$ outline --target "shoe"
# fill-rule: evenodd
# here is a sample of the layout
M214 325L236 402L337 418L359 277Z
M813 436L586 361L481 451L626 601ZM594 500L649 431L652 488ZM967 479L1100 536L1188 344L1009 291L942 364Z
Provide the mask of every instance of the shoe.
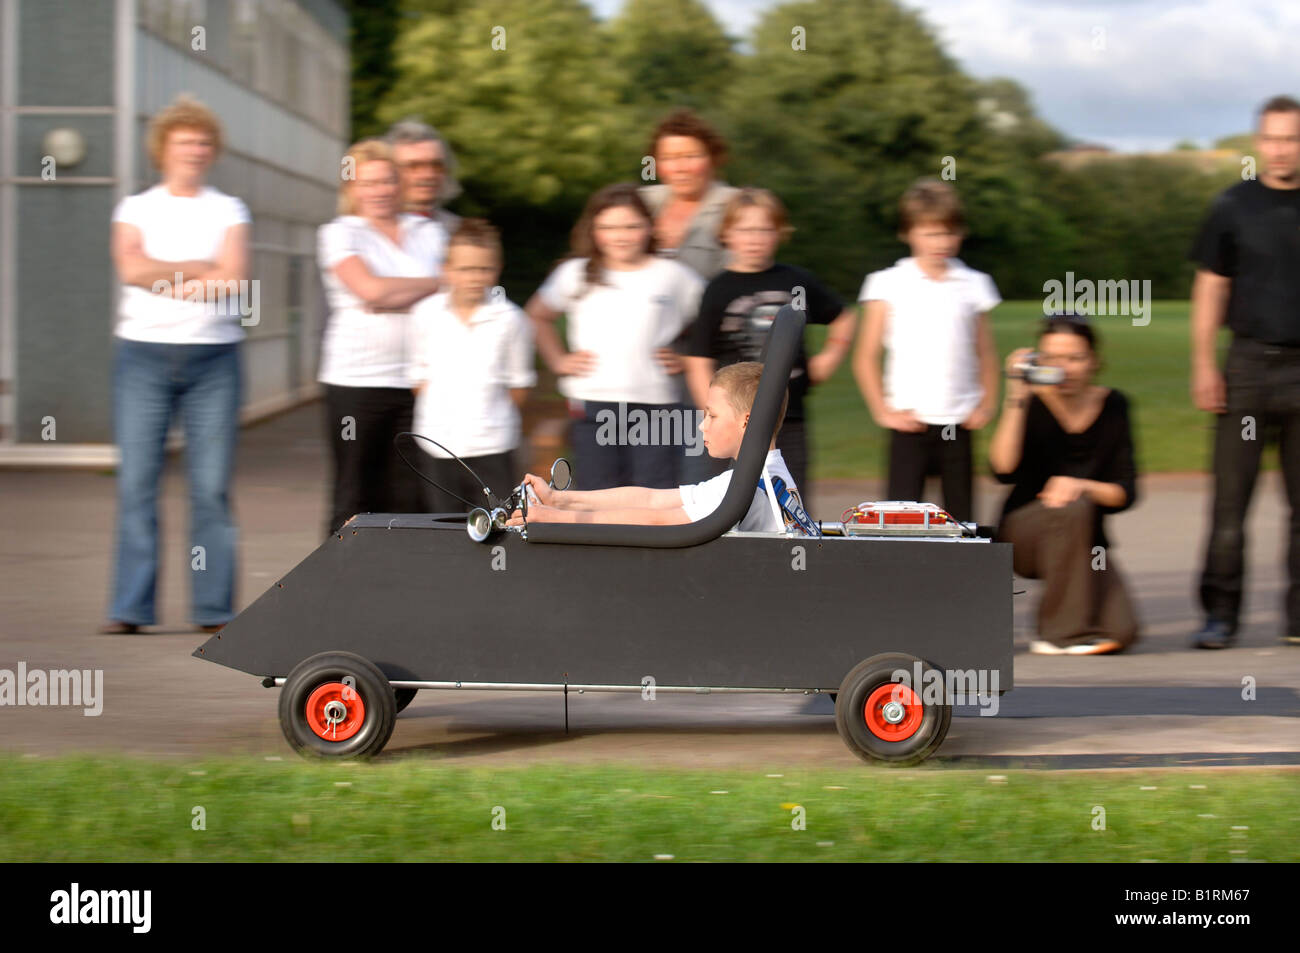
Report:
M1049 641L1043 640L1033 640L1030 644L1030 652L1034 654L1051 655L1088 655L1109 654L1121 651L1124 646L1118 640L1098 637L1082 643L1073 643L1067 646L1059 646Z
M1191 635L1191 643L1193 647L1204 649L1221 649L1230 647L1235 642L1235 632L1233 627L1222 621L1210 619L1205 622L1202 628Z
M1300 646L1300 635L1286 635L1282 637L1282 642L1285 644Z
M207 634L214 634L220 631L224 628L225 623L220 624L206 625L198 625L197 628Z
M141 626L135 624L112 620L98 627L98 634L114 635L137 634Z
M1090 655L1111 654L1122 650L1123 646L1118 640L1098 637L1086 642L1073 644L1064 650L1065 654L1076 655Z

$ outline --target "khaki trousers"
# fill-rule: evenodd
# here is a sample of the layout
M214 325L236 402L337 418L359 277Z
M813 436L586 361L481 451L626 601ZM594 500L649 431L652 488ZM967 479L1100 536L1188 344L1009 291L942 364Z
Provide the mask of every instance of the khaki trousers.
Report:
M1093 552L1094 503L1080 499L1064 507L1049 508L1037 501L1012 511L999 527L998 540L1013 543L1013 569L1020 576L1044 581L1037 622L1038 637L1062 647L1099 637L1114 639L1127 647L1137 640L1139 625L1135 608L1110 551Z

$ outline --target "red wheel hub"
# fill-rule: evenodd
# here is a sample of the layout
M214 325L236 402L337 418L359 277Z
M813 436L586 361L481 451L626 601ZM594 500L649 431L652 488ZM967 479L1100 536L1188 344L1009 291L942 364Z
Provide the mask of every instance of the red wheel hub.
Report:
M919 728L924 714L924 708L920 699L911 687L905 684L891 682L879 686L869 696L864 706L864 719L869 730L877 737L885 741L896 742L903 741L913 736Z
M325 740L342 742L354 736L362 727L365 717L365 705L354 687L337 681L322 684L313 691L306 701L305 712L308 725L317 736Z

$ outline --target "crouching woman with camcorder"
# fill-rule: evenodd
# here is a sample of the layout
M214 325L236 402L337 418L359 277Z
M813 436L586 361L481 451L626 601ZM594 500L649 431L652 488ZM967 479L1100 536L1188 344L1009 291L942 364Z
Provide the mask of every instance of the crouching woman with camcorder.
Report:
M1012 352L1006 362L1007 384L1003 410L989 447L990 465L998 481L1013 485L1002 512L996 539L1013 543L1013 570L1023 577L1041 579L1044 584L1031 651L1040 654L1103 654L1121 651L1136 641L1139 625L1134 606L1114 560L1103 527L1104 515L1128 509L1136 501L1136 474L1128 398L1119 392L1093 383L1099 367L1096 334L1085 318L1069 315L1048 317L1041 330L1036 354L1025 348Z

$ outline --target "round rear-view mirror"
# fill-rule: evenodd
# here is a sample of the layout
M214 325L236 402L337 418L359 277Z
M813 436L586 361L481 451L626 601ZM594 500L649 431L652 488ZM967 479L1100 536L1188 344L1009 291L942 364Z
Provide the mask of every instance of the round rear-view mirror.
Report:
M474 508L468 515L466 526L467 532L471 539L478 543L486 540L493 530L493 522L490 514L484 508Z
M572 480L572 466L568 460L562 457L555 460L550 470L550 486L561 491L568 489Z

